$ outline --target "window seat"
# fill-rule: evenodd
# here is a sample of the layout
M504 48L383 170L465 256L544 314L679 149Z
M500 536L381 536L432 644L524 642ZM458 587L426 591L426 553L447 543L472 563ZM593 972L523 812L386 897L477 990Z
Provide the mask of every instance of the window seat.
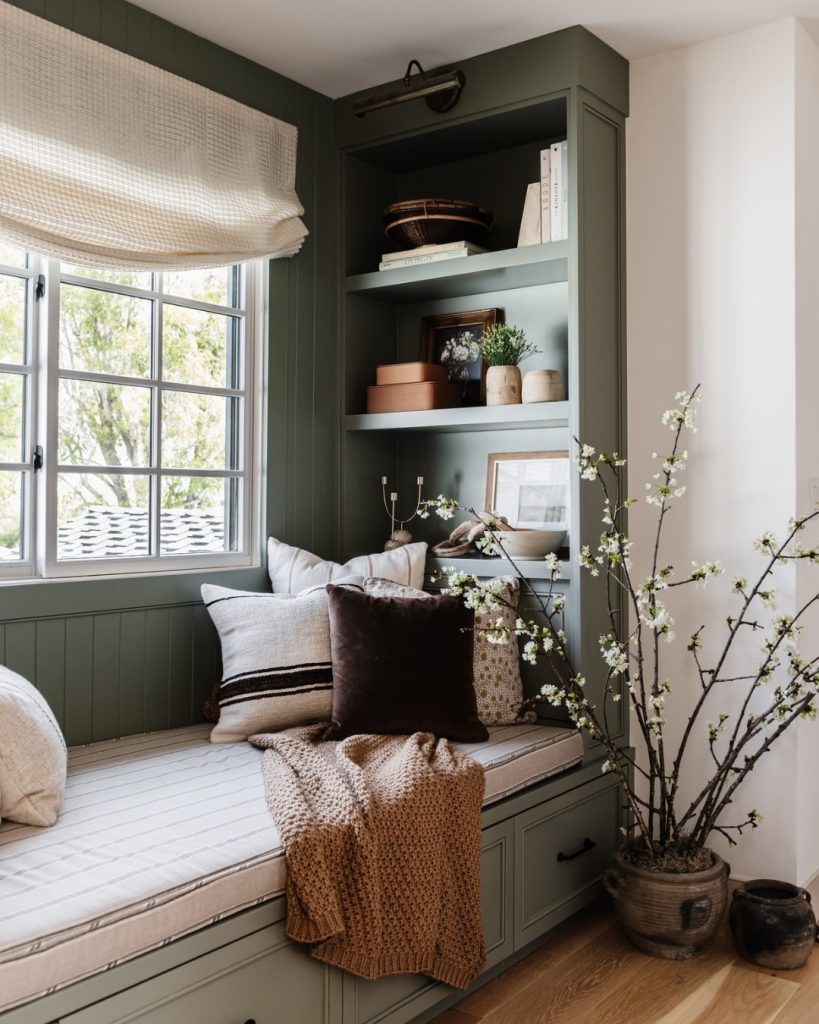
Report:
M40 829L8 823L0 825L0 1012L63 987L284 892L285 858L265 800L259 763L263 752L247 744L214 745L209 742L209 726L195 726L88 745L70 750L68 785L60 819L52 829ZM457 746L480 761L486 769L486 806L580 763L583 745L576 731L541 725L492 728L487 743Z

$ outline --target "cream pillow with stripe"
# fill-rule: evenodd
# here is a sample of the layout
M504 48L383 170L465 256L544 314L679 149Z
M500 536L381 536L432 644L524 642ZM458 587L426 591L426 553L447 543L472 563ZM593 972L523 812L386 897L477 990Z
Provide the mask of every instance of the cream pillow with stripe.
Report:
M211 733L211 742L239 742L256 733L273 732L294 726L330 720L332 685L328 600L323 584L298 595L243 592L205 583L201 589L203 600L219 634L222 654L223 674L218 697L220 712L218 721ZM362 577L347 577L337 584L361 587Z
M427 544L422 542L409 544L395 549L356 557L343 564L323 560L318 556L270 537L268 544L268 569L273 593L298 594L306 588L337 581L350 576L375 577L389 580L416 589L423 589Z
M67 767L67 749L61 730L47 702L31 683L6 667L0 665L0 819L36 826L50 826L56 822L65 787Z

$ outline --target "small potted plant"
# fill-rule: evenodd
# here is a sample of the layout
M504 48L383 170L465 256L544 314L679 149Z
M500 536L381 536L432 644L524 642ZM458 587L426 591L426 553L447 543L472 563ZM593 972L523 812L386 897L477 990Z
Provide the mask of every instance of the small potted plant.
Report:
M483 336L480 343L481 354L488 366L486 380L486 405L521 404L521 372L518 364L528 356L540 351L527 340L525 333L520 327L510 324L496 323Z
M755 807L735 811L744 781L783 733L801 719L815 717L819 693L819 656L802 656L797 646L799 633L819 594L811 595L791 614L777 614L772 579L777 567L801 562L819 565L819 545L804 545L798 537L819 511L791 521L780 538L768 531L754 542L762 561L757 578L736 577L731 586L732 607L710 640L705 625L683 639L696 682L679 739L668 727L666 705L674 684L664 671L664 652L676 642L670 595L679 587L704 585L725 572L718 561L695 563L680 573L663 559L663 528L670 511L686 490L679 480L689 461L681 436L694 427L696 392L676 395L677 405L662 416L674 439L666 454L654 454L658 468L646 486L644 500L657 509L656 526L649 540L649 576L638 578L632 563L632 541L625 531L625 513L635 501L622 490L622 457L578 443L577 458L581 479L599 484L602 500L602 529L597 546L583 545L576 555L581 570L598 579L608 605L608 631L599 637L601 685L594 696L573 661L562 619L565 599L551 587L545 597L537 596L506 551L496 515L484 513L483 553L505 555L540 614L539 620L518 618L514 629L502 629L502 619L485 635L493 643L524 641L522 658L534 664L541 658L550 676L536 699L564 709L575 726L604 748L603 772L618 775L630 821L604 880L627 934L639 949L656 956L681 960L701 953L716 930L726 907L728 866L708 845L709 836L721 834L731 847L747 829L757 829L762 819ZM489 609L500 600L478 577L444 568L450 593L460 594L475 611ZM611 705L628 704L634 726L636 754L609 726ZM445 520L463 507L441 495L423 505L422 516L433 510ZM740 668L735 662L743 636L759 636L758 654ZM692 795L685 788L705 754L711 770ZM562 570L554 553L546 558L553 585ZM463 508L473 518L481 518L472 508Z

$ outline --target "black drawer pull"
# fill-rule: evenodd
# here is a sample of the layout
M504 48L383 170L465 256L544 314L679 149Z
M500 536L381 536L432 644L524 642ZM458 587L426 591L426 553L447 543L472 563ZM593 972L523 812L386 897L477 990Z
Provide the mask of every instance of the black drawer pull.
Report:
M566 854L561 851L557 855L557 861L560 862L571 861L595 848L597 844L596 842L587 837L583 841L582 846L574 852L569 854Z
M250 1019L246 1021L245 1020L245 1024L256 1024L255 1020Z

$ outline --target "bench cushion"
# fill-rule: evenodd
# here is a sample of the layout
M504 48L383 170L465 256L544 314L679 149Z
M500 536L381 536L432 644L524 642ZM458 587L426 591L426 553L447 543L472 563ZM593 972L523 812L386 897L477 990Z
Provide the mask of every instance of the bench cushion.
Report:
M212 745L206 725L124 738L71 749L63 810L55 827L45 830L11 824L0 825L0 1011L66 985L284 892L286 861L262 791L261 751L247 744ZM576 731L531 724L490 729L487 743L456 745L479 760L486 769L485 803L490 803L579 763L583 744Z

